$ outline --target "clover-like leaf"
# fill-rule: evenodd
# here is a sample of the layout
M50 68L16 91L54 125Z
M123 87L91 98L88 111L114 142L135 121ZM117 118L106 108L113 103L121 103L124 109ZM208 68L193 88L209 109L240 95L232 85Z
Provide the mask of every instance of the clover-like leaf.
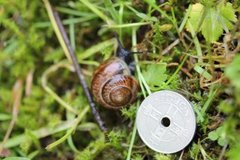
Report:
M148 65L146 69L143 73L144 76L146 81L151 88L158 87L164 84L164 80L165 82L167 78L167 74L165 74L166 70L166 64L164 63L160 63L162 64L154 64Z
M227 31L233 28L233 24L232 23L237 21L234 9L233 10L232 4L228 2L227 4L220 3L216 6L212 7L205 6L199 3L192 5L188 20L189 22L187 26L186 26L189 31L190 29L189 23L191 24L195 32L201 32L208 43L209 42L213 42L218 40L221 35L222 35L224 30Z
M215 131L211 131L213 132L209 132L208 137L210 140L215 141L219 138L219 136L217 132Z
M208 137L210 140L214 141L218 140L217 141L220 146L224 146L226 143L226 139L224 135L225 135L225 132L223 127L221 125L220 127L213 131L209 132Z

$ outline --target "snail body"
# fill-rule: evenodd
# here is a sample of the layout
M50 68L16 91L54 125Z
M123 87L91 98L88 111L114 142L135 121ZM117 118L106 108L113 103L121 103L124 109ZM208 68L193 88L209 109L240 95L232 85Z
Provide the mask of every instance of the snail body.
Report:
M118 109L130 104L135 101L137 95L138 89L138 83L134 77L132 76L127 64L121 58L115 57L114 57L102 63L95 72L93 78L91 88L93 95L98 103L103 106L107 108Z

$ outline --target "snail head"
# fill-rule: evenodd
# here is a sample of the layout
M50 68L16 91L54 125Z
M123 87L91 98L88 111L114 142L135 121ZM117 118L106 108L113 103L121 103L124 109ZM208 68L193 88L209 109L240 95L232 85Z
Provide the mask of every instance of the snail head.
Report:
M128 64L129 64L133 61L132 56L134 54L139 54L150 53L150 51L139 52L139 51L136 52L130 51L123 47L123 46L117 33L115 31L114 34L117 40L118 46L116 54L116 56L122 59Z

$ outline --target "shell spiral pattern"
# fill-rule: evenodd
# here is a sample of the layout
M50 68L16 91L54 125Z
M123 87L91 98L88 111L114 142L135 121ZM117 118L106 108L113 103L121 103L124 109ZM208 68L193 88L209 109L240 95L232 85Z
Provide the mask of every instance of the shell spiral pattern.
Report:
M93 95L98 103L106 108L119 109L130 104L136 100L138 90L139 90L138 82L136 80L131 74L129 69L127 65L122 59L115 57L108 60L101 64L95 72L93 76L91 87L91 88Z

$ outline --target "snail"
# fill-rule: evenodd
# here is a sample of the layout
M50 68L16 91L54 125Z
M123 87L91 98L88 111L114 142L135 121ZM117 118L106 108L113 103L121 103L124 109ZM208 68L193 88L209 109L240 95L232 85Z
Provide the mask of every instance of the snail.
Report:
M120 42L118 36L116 36L118 44L117 52L116 53L116 57L113 57L105 61L98 67L94 73L91 85L91 90L94 97L97 102L102 106L111 109L119 109L133 103L136 99L139 88L138 82L132 75L134 68L134 62L131 56L132 52L125 49Z

